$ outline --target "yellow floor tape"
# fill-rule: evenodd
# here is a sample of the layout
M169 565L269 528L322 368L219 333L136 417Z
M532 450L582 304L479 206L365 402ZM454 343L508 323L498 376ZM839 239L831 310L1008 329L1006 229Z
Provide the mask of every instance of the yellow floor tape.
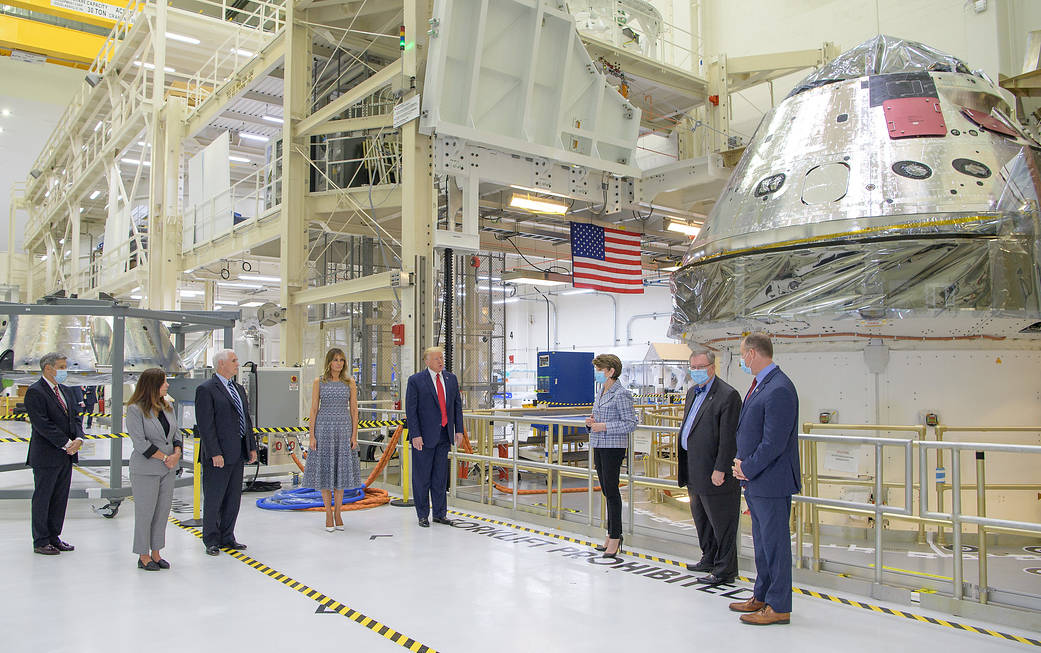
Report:
M400 646L416 653L437 653L435 649L420 643L380 622L367 616L276 570L236 550L223 548L224 552L237 560L309 598L327 610L338 614L364 626ZM180 521L172 517L168 521L201 539L203 533L199 529L182 525Z
M911 613L900 610L888 608L793 586L793 593L869 610L888 615L994 637L1000 639L1041 647L1041 641L992 630L978 626L973 626ZM517 530L572 543L593 547L595 543L585 540L553 533L511 523L453 510L449 510L450 514L497 525L509 527ZM629 551L623 551L626 555L686 569L685 562ZM739 580L749 583L754 583L754 579L738 576Z

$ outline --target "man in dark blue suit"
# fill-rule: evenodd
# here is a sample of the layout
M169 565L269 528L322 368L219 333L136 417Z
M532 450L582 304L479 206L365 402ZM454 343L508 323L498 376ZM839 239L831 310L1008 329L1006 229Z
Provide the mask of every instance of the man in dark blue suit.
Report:
M423 353L426 369L413 375L408 379L405 398L408 435L412 446L412 489L420 527L429 527L428 517L432 507L434 522L450 525L451 521L447 519L447 488L449 468L448 457L453 432L456 446L460 445L464 436L463 427L462 401L457 378L452 373L444 371L444 353L441 347L430 347Z
M248 548L235 540L234 531L241 500L244 463L253 464L257 459L257 445L247 407L248 403L244 388L234 381L240 364L233 350L218 351L214 358L215 374L197 388L195 397L196 431L200 438L200 459L203 469L202 484L204 496L203 503L203 541L207 554L217 556L223 547L239 550Z
M31 425L31 434L26 465L32 466L34 478L34 491L31 503L31 528L35 554L56 555L74 550L73 546L60 539L68 501L73 464L78 462L78 452L83 443L83 431L71 389L63 384L67 376L67 357L56 351L41 356L40 363L42 378L28 388L25 397L25 406Z
M744 487L746 502L750 510L757 576L752 597L746 601L731 603L730 610L743 613L741 622L754 625L787 624L790 620L792 600L792 563L790 521L791 497L800 491L800 464L798 452L798 396L793 383L773 362L773 345L766 334L749 334L740 344L741 368L755 377L742 407L737 434L737 451L733 471Z

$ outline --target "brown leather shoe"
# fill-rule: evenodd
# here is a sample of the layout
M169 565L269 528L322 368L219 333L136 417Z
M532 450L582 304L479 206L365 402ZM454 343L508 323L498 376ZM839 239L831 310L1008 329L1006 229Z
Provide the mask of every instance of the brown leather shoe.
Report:
M730 603L729 608L731 611L745 613L751 613L759 611L766 606L765 602L757 600L753 597L745 601Z
M790 613L780 613L776 612L768 605L756 612L742 615L739 620L745 624L756 625L788 624L790 621Z

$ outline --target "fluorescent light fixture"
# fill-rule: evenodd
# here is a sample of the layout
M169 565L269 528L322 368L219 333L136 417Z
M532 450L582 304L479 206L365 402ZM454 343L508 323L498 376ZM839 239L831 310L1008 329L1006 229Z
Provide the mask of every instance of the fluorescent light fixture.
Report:
M90 200L94 200L98 197L99 197L101 193L101 189L99 189L92 192L89 197Z
M544 189L511 184L509 187L515 189L529 192L542 194L549 195L556 197L566 197L566 196Z
M71 251L66 251L64 255L65 258L67 258L71 256Z
M198 45L202 42L200 40L192 37L178 34L170 32L165 33L166 38L172 40L187 43L193 45Z
M101 128L103 123L99 120L98 122L93 129L94 132L96 132Z
M84 210L84 208L82 207L79 208L79 213L82 214Z
M129 291L132 293L136 293L141 291L142 290L140 286L138 286Z
M151 163L147 161L143 162L138 159L129 158L125 157L120 159L121 162L131 165L143 165L150 168Z
M499 277L494 277L487 275L477 275L477 279L486 281L488 280L497 282L501 282L503 280Z
M179 294L183 297L195 297L204 295L204 291L200 290L188 289L180 289Z
M503 292L503 293L507 292L507 289L503 287L484 285L479 285L478 290L485 292L491 291L492 292Z
M502 304L515 303L521 300L518 298L506 298L508 299L494 300L492 304Z
M251 163L251 160L245 157L230 155L229 160L233 162L246 163Z
M245 132L239 132L239 139L245 139L260 142L269 142L269 137Z
M243 283L235 282L217 282L217 285L221 287L233 288L250 289L257 289L255 290L263 289L264 286L260 284Z
M251 57L255 56L255 53L246 49L236 48L232 47L230 51L235 54L245 57Z
M0 114L4 117L8 117L12 114L11 113L10 109L6 108L4 108Z
M236 300L214 300L214 304L220 305L224 305L237 306L239 302Z
M283 124L284 122L283 118L278 117L269 115L262 116L262 120L270 122L276 124Z
M149 144L147 142L143 141L137 141L137 145L141 146L142 147L148 147Z
M153 63L149 62L134 61L134 65L139 67L143 66L146 70L154 70L155 66ZM164 71L167 73L174 73L177 71L173 68L168 66L164 66Z
M695 226L685 222L673 219L670 219L667 230L685 234L695 238L701 232L701 227Z
M561 202L544 198L533 197L514 193L511 197L510 202L511 207L516 208L535 213L559 215L563 215L567 213L567 205Z
M584 288L582 289L576 289L569 291L560 293L562 295L570 295L587 294L595 292L593 289Z
M194 268L189 268L191 269L187 269L183 272L186 274L189 274L193 272L194 270Z
M129 299L139 300L143 299L143 296L139 294L131 294Z
M41 258L41 261L45 261L49 258L48 257L47 255L43 255Z
M510 283L519 284L524 284L540 286L555 286L566 285L572 281L571 275L547 272L541 272L537 270L523 270L506 271L502 276L503 280Z
M241 304L242 307L251 308L262 306L264 302L258 301L252 301Z
M275 282L281 282L281 277L273 276L256 275L246 274L240 274L237 279L248 281Z
M65 239L64 238L59 240L59 245L64 245L65 241Z

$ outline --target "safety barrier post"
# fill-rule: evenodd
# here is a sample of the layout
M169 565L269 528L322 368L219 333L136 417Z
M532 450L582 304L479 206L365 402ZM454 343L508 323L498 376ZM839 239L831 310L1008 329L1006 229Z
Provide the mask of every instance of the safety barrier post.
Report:
M986 527L982 524L977 524L978 538L978 568L979 602L986 605L989 601L988 578L987 543ZM986 490L985 467L985 451L975 451L977 477L976 481L977 499L977 515L982 518L986 518Z
M191 520L182 521L181 524L185 526L196 527L202 527L201 514L201 474L200 447L201 441L199 435L194 435L193 454L193 514Z
M415 505L410 496L411 490L410 457L411 442L408 438L408 429L404 428L402 435L401 444L402 448L401 459L401 476L402 498L391 502L392 505L400 507L410 507Z

